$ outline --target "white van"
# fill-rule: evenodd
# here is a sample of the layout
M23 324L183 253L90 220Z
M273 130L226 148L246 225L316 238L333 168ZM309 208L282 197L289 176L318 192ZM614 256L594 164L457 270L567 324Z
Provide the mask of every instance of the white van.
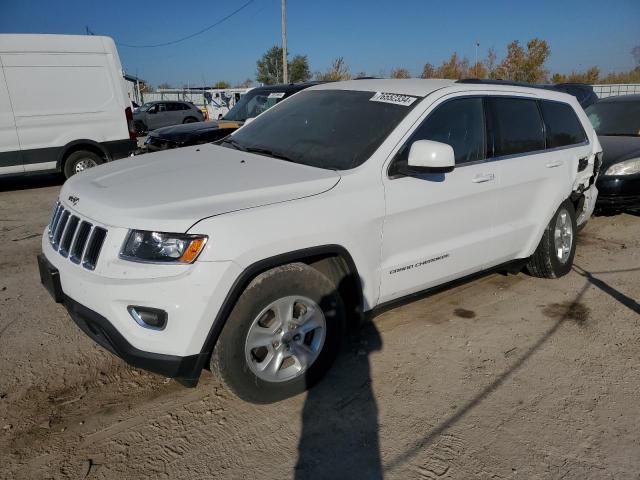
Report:
M110 37L94 36L3 34L0 38L0 175L48 171L64 172L67 177L92 166L129 155L136 147L135 131L133 127L131 104L125 89L122 68L114 42Z

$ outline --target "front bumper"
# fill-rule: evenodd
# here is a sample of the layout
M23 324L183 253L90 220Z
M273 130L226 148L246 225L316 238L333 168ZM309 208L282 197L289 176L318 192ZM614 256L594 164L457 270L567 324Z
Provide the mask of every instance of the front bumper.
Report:
M640 208L640 174L636 174L625 176L605 176L599 177L597 184L599 192L597 203L598 208L611 209Z
M234 262L198 262L181 269L178 274L148 278L135 278L137 263L121 278L116 278L85 269L59 254L50 244L45 233L42 244L44 253L38 258L42 281L57 302L64 304L75 323L94 341L130 364L165 376L175 378L188 385L195 385L201 370L212 350L213 345L206 345L219 311L240 270ZM161 309L168 313L167 326L162 330L147 329L136 322L126 308L131 305ZM146 265L147 271L152 271L157 265Z

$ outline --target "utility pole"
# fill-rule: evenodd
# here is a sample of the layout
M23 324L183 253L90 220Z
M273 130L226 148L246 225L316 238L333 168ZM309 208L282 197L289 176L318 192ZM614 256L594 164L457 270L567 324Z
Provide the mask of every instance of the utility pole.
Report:
M475 47L476 45L475 52L475 75L477 79L478 77L478 48L480 43L476 39L476 42Z
M283 83L288 83L288 68L287 55L286 32L286 0L281 0L281 20L282 42L283 66Z

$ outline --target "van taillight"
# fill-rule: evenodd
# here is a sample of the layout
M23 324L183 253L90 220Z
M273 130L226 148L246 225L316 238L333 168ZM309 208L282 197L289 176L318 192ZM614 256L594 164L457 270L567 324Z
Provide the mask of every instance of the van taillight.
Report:
M133 117L133 113L131 107L127 107L125 110L125 114L127 122L129 132L129 136L131 140L136 140L136 131L134 125Z

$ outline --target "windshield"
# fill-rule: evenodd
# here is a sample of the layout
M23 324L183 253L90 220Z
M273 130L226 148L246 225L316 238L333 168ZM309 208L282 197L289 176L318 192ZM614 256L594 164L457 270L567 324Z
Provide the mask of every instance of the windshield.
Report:
M285 102L238 130L224 142L223 146L264 154L302 164L329 169L345 170L357 167L369 158L397 125L417 103L415 97L390 95L372 92L333 90L307 90L294 95Z
M622 101L620 102L605 102L593 104L585 110L597 134L605 136L640 136L640 101Z
M144 104L138 108L138 111L145 112L149 110L154 104L152 103L146 103Z
M256 89L246 93L238 102L223 118L223 120L240 121L246 121L247 118L252 118L256 117L273 106L285 96L285 92L268 91Z

